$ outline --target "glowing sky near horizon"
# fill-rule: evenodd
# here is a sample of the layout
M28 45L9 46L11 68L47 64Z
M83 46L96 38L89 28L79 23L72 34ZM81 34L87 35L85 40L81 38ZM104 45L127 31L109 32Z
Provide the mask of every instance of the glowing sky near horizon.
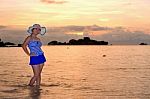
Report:
M0 25L8 26L11 25L11 26L16 25L22 25L29 26L29 25L34 23L38 23L49 26L55 26L76 25L91 25L96 24L101 26L105 26L112 27L117 26L141 28L149 28L150 24L150 19L149 21L150 13L150 8L149 3L150 5L150 0L64 0L66 1L60 0L1 0L0 7Z

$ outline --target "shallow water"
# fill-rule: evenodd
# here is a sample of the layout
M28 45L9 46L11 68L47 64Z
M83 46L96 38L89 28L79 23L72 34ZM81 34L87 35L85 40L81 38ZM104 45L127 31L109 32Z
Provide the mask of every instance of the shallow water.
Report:
M42 48L45 53L45 56L47 60L43 69L42 74L42 82L40 88L34 87L28 87L26 86L32 76L32 70L29 64L29 57L23 52L22 48L0 48L0 99L34 99L61 99L59 98L66 99L150 99L150 46L43 46Z

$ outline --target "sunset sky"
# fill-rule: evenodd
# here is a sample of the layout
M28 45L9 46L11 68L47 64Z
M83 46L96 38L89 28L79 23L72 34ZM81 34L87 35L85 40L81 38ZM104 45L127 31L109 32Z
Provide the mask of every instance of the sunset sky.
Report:
M49 27L57 27L74 25L78 26L82 26L97 25L103 27L111 27L109 28L122 27L128 29L132 31L142 31L145 33L150 33L150 28L149 30L150 23L150 19L149 21L150 15L150 0L64 0L13 0L1 0L0 5L0 29L4 27L13 27L13 26L18 28L22 27L22 29L31 25L35 23L38 23L44 26ZM80 35L80 32L77 33ZM101 33L103 32L102 30Z

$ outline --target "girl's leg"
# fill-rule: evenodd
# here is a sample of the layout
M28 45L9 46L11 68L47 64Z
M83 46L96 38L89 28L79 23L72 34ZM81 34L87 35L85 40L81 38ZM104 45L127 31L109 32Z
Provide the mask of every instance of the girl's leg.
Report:
M36 85L40 85L41 81L41 74L44 64L44 63L40 64L39 65L39 77L37 78Z
M31 79L29 85L32 86L35 82L37 79L38 77L39 79L39 75L40 71L38 70L40 70L38 65L32 65L32 68L34 75Z

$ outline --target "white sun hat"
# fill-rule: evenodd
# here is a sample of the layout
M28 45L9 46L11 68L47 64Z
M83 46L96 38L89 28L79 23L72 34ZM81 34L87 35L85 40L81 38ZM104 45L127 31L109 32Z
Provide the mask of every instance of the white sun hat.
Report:
M34 25L29 27L27 31L29 34L32 34L32 30L33 28L37 28L41 29L41 30L40 34L43 35L46 33L46 28L44 27L42 27L38 24L34 24Z

